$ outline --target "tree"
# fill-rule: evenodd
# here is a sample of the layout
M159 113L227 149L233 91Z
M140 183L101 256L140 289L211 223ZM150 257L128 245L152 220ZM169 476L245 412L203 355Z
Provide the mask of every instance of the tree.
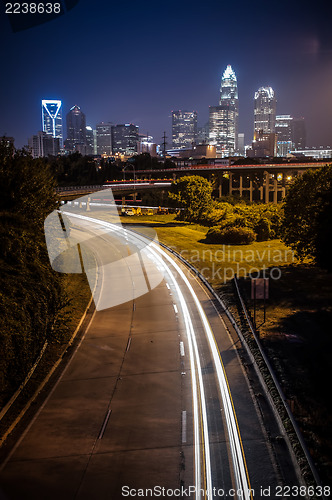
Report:
M14 151L9 149L2 143L0 143L0 211L8 211L23 215L29 222L35 222L41 227L47 215L57 206L55 188L55 180L48 165L44 159L33 159L27 151L23 150Z
M179 207L185 209L181 211L180 218L190 221L195 221L199 220L201 216L211 208L212 204L212 197L211 199L212 188L211 184L204 178L199 176L185 176L175 181L171 187L169 194L169 198Z
M43 229L44 218L57 206L54 187L55 182L45 161L41 159L34 159L25 151L16 151L12 148L0 143L0 407L6 401L22 381L33 364L45 341L57 341L67 328L61 319L61 331L59 319L68 303L68 299L63 290L63 276L52 270L47 253Z
M320 169L306 171L302 176L297 177L289 190L284 203L283 234L283 241L292 248L297 256L301 259L308 257L314 259L316 263L327 269L331 270L331 265L329 256L332 230L331 220L332 179L332 166L326 166Z

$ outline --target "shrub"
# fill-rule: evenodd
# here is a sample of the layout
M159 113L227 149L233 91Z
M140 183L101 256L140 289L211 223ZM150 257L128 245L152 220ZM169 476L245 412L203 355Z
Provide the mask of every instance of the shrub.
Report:
M230 217L233 212L233 206L228 203L221 203L215 202L213 208L206 213L203 214L200 220L201 223L209 226L213 226L218 224Z
M222 228L216 227L212 227L207 233L206 238L210 243L231 244L238 245L245 244L249 244L256 240L256 234L252 229L244 227L226 227Z
M262 217L254 224L253 229L257 236L257 241L265 241L271 238L271 221L266 218L267 217Z

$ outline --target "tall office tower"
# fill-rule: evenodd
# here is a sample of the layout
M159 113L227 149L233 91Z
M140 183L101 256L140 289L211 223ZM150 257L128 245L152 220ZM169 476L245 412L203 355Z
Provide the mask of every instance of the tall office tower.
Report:
M59 138L61 148L63 144L62 121L62 104L61 100L42 100L42 130L48 134L52 135L55 138Z
M210 106L209 115L209 140L211 144L216 146L217 156L222 157L233 155L237 152L238 146L238 98L237 79L232 67L228 65L222 76L220 91L219 106Z
M102 122L96 125L96 133L97 155L103 155L112 156L112 123L106 123Z
M284 157L294 148L293 143L292 125L293 119L290 115L277 115L275 123L275 131L277 135L277 156Z
M274 92L271 87L262 87L254 94L254 131L262 130L264 134L265 133L275 133L276 108L276 100Z
M191 148L193 143L196 141L197 131L197 112L193 111L184 111L178 110L176 111L172 111L172 144L174 148Z
M244 133L238 133L238 153L240 156L244 156L245 154L245 140Z
M119 124L112 127L112 144L113 154L122 154L127 156L131 156L138 153L139 130L138 126L131 124Z
M86 126L86 155L93 155L95 154L94 139L94 135L93 130L91 126Z
M306 143L306 135L304 118L295 118L290 115L276 115L275 132L278 134L277 141L278 156L285 156L292 150L304 150Z
M74 105L66 115L67 133L67 138L65 142L66 149L71 152L75 150L75 145L78 144L85 146L86 142L86 119L85 114L81 111L80 106Z
M305 121L303 117L299 118L293 118L292 127L292 138L295 151L296 150L301 150L305 149L306 145L306 132Z

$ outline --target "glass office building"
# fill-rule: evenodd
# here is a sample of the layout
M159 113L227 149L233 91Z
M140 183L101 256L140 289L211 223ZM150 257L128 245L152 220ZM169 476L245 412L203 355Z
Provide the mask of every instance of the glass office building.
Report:
M254 132L261 130L265 133L275 133L276 111L276 100L274 90L270 87L260 87L256 93L255 91L254 100Z
M112 123L108 122L101 122L96 125L96 135L97 155L103 155L112 156Z
M196 141L197 133L197 112L193 111L184 111L179 110L175 111L172 111L172 142L173 148L182 148L186 149L191 148Z
M112 127L112 144L113 154L122 154L126 156L131 156L137 154L138 150L139 132L139 127L133 124L119 124Z
M86 118L84 113L83 113L78 105L74 105L66 115L67 134L66 145L66 149L69 151L75 151L75 144L86 145Z

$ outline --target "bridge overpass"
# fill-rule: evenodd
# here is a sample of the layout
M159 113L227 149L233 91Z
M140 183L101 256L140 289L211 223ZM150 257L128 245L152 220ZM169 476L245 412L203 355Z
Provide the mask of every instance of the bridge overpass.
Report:
M237 195L241 197L245 196L251 201L260 201L276 203L284 198L288 187L295 177L303 174L306 170L320 168L329 162L278 163L237 165L212 165L208 164L180 166L175 168L146 170L133 170L133 181L110 182L101 186L69 187L58 188L59 197L64 200L68 200L111 187L113 192L121 196L132 195L136 199L138 193L153 190L159 190L168 191L172 181L186 175L200 175L208 179L213 185L219 197L223 195Z

